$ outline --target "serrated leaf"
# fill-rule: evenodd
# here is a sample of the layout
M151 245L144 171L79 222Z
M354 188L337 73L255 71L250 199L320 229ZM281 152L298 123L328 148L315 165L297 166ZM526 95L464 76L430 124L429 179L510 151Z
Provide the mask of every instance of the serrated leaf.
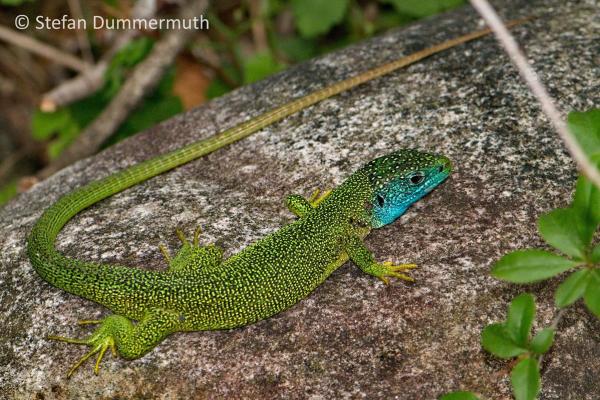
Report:
M446 394L439 398L439 400L478 400L480 399L476 395L471 392L465 391L456 391L458 392L454 392Z
M538 364L536 359L531 358L525 358L518 363L513 369L511 375L511 381L515 400L534 400L539 392L540 388L540 377Z
M595 314L597 318L600 318L600 270L596 269L590 273L590 277L586 291L584 295L584 301L586 306L591 312Z
M505 329L513 341L523 348L527 347L529 335L535 315L535 305L533 295L525 293L518 296L512 300L509 307Z
M582 148L589 156L600 153L600 109L592 109L585 112L573 112L569 113L567 120L569 130L573 133Z
M557 307L562 308L572 304L584 295L589 281L589 270L583 269L573 273L559 285L555 293L555 303Z
M554 338L555 331L551 328L544 328L535 335L532 340L530 344L532 351L538 354L543 354L547 352L552 345Z
M494 323L485 327L482 333L481 343L485 350L500 358L510 358L515 357L523 353L527 352L527 349L521 347L512 340L505 327L504 324L498 323Z
M492 267L492 275L497 278L515 283L529 283L549 278L565 271L579 264L579 262L567 259L567 258L540 250L531 249L529 250L519 250L505 255Z
M600 223L600 190L593 185L585 176L579 176L577 182L572 206L581 216L582 221L589 232L591 237ZM597 155L591 158L592 163L597 166L600 164L600 156Z
M341 22L346 12L349 2L348 0L330 0L326 1L318 0L292 0L291 5L297 27L302 37L307 38L312 38L319 35L327 33L332 27Z
M591 239L591 237L587 231L585 232L581 229L580 216L575 210L568 208L559 208L541 216L538 221L538 225L539 231L542 237L547 243L561 251L567 255L580 259L584 257L586 247Z

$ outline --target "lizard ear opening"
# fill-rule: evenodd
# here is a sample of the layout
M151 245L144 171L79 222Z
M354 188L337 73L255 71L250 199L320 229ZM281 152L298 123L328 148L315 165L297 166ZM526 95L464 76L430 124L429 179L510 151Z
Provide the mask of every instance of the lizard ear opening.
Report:
M383 207L385 203L385 199L384 198L381 194L377 194L376 198L379 206L382 207Z

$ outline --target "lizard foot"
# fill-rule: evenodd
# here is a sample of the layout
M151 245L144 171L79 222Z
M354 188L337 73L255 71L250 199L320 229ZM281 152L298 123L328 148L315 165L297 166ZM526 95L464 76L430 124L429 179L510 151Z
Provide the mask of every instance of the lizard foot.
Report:
M198 226L195 231L193 237L193 243L192 241L193 246L198 247L199 247L199 239L201 232L201 228L202 227ZM181 229L176 229L176 233L178 237L184 246L189 244L189 243L184 233Z
M97 354L94 370L95 375L99 373L101 361L109 348L114 356L120 356L127 359L134 359L140 357L152 349L168 335L180 329L182 313L156 308L145 310L144 316L134 325L127 317L119 315L110 315L101 321L93 320L80 321L80 324L101 324L89 337L83 339L58 336L49 336L48 339L69 343L89 346L90 350L69 369L67 377L72 376L77 369L90 358Z
M173 259L169 251L165 245L161 244L158 247L168 265L172 263ZM181 242L184 247L190 245L183 231L180 228L176 229L176 233ZM199 247L199 237L201 233L201 229L199 225L195 230L193 238L193 243L192 241L194 247Z
M414 282L414 278L411 277L403 273L401 273L418 267L416 264L404 264L394 265L391 261L387 261L380 264L378 263L373 264L371 268L371 274L375 276L381 280L385 284L389 284L389 277L396 278L411 282Z
M199 226L194 233L192 243L189 242L182 230L177 229L176 233L182 243L181 249L177 253L175 257L165 256L169 265L168 272L175 272L192 273L199 270L204 267L208 267L217 266L221 264L223 253L222 249L218 246L214 244L200 245L200 238L201 230Z
M82 339L51 335L47 339L59 341L68 343L86 345L92 349L78 360L69 370L66 378L70 378L79 367L87 360L94 355L98 354L94 368L94 373L97 375L100 369L100 364L107 350L110 349L114 357L118 356L115 344L115 338L112 332L116 329L120 329L124 323L127 328L131 328L131 324L126 318L116 315L112 315L103 320L86 320L78 321L79 325L92 324L102 324L89 338Z
M327 198L332 191L331 189L326 190L321 193L320 189L318 187L311 195L308 200L312 207L315 208L324 200Z

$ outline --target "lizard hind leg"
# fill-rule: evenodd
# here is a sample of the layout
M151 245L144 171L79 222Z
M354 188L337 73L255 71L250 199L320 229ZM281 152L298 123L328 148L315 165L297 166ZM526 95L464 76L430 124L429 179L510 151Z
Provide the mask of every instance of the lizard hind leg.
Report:
M200 245L199 240L201 232L200 226L195 230L192 242L189 242L182 231L177 229L176 233L182 243L182 245L176 256L172 258L168 258L169 267L168 272L173 273L184 272L194 272L204 268L217 266L221 264L223 256L223 251L219 246L212 244L204 245Z
M165 337L176 330L183 318L177 313L160 309L155 309L147 312L139 323L135 325L128 319L120 315L111 315L100 321L80 321L79 324L96 324L100 325L89 337L82 339L59 336L47 336L48 339L74 344L86 345L90 347L89 351L76 362L68 371L67 377L71 377L82 364L97 353L94 369L95 375L99 373L101 361L109 348L114 357L121 356L128 359L134 359L140 357L149 351Z

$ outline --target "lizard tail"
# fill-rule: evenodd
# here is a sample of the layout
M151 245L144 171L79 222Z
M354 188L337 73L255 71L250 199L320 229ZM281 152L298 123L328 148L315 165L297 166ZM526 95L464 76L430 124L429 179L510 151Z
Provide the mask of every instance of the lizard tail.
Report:
M94 296L94 283L100 280L111 280L110 284L117 286L123 284L124 274L134 269L85 262L65 257L54 248L56 238L63 227L71 218L84 209L102 200L127 188L244 138L261 129L298 111L339 93L460 44L477 39L490 33L489 29L485 29L452 39L367 71L306 95L224 131L210 138L193 143L184 147L127 168L100 180L94 181L65 195L47 209L35 224L28 238L27 251L33 266L44 279L53 285L75 294L100 302ZM525 20L516 20L506 24L510 26L521 24Z

